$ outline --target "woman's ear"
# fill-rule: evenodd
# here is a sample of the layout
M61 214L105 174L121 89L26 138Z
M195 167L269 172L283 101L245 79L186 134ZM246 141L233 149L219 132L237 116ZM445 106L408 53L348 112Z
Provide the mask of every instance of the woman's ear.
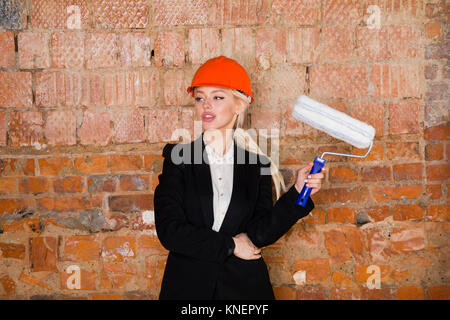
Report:
M238 115L243 112L244 112L247 106L247 103L241 99L236 99L238 100L236 106L236 114Z

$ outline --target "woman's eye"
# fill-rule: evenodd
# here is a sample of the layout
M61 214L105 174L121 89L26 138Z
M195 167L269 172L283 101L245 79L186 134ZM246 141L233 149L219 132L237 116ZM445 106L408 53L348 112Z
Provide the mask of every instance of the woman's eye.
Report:
M203 99L200 97L195 97L195 101L199 102L200 101Z
M213 97L218 100L220 100L224 99L224 97L218 96Z

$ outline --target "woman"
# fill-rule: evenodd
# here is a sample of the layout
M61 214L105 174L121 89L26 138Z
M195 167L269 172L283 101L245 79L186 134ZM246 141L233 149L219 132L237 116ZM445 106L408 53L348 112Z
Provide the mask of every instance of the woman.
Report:
M301 218L307 215L314 207L311 197L304 208L295 203L305 183L312 188L311 195L320 190L323 172L311 175L306 179L312 167L312 163L298 171L296 182L289 190L285 190L283 178L275 164L258 147L251 137L241 128L248 105L253 101L250 80L245 69L234 60L222 56L208 60L198 69L188 90L194 99L196 117L202 119L202 135L189 144L167 144L163 149L164 164L154 196L155 221L157 234L163 246L169 251L159 299L275 299L266 265L261 255L261 248L275 242L282 236ZM276 188L277 200L273 205L271 177ZM280 197L280 187L286 192ZM250 144L245 144L245 137Z

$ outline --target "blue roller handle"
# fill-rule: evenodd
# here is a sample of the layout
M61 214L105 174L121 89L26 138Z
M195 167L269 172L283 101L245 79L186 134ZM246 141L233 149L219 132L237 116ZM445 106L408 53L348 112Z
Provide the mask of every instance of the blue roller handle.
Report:
M308 199L310 195L312 188L306 186L306 183L305 183L296 202L299 206L305 207ZM326 162L327 161L317 156L314 160L313 166L310 172L310 174L320 173L321 169L322 169Z

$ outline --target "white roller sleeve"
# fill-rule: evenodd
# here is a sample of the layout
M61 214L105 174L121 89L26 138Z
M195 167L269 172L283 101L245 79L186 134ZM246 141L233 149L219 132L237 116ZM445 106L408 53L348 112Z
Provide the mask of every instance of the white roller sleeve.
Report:
M336 110L324 104L318 102L306 96L302 95L296 101L292 113L295 118L308 124L313 127L326 133L340 140L342 140L358 148L365 148L369 147L375 135L375 129L371 126L363 122L351 117L344 113Z

